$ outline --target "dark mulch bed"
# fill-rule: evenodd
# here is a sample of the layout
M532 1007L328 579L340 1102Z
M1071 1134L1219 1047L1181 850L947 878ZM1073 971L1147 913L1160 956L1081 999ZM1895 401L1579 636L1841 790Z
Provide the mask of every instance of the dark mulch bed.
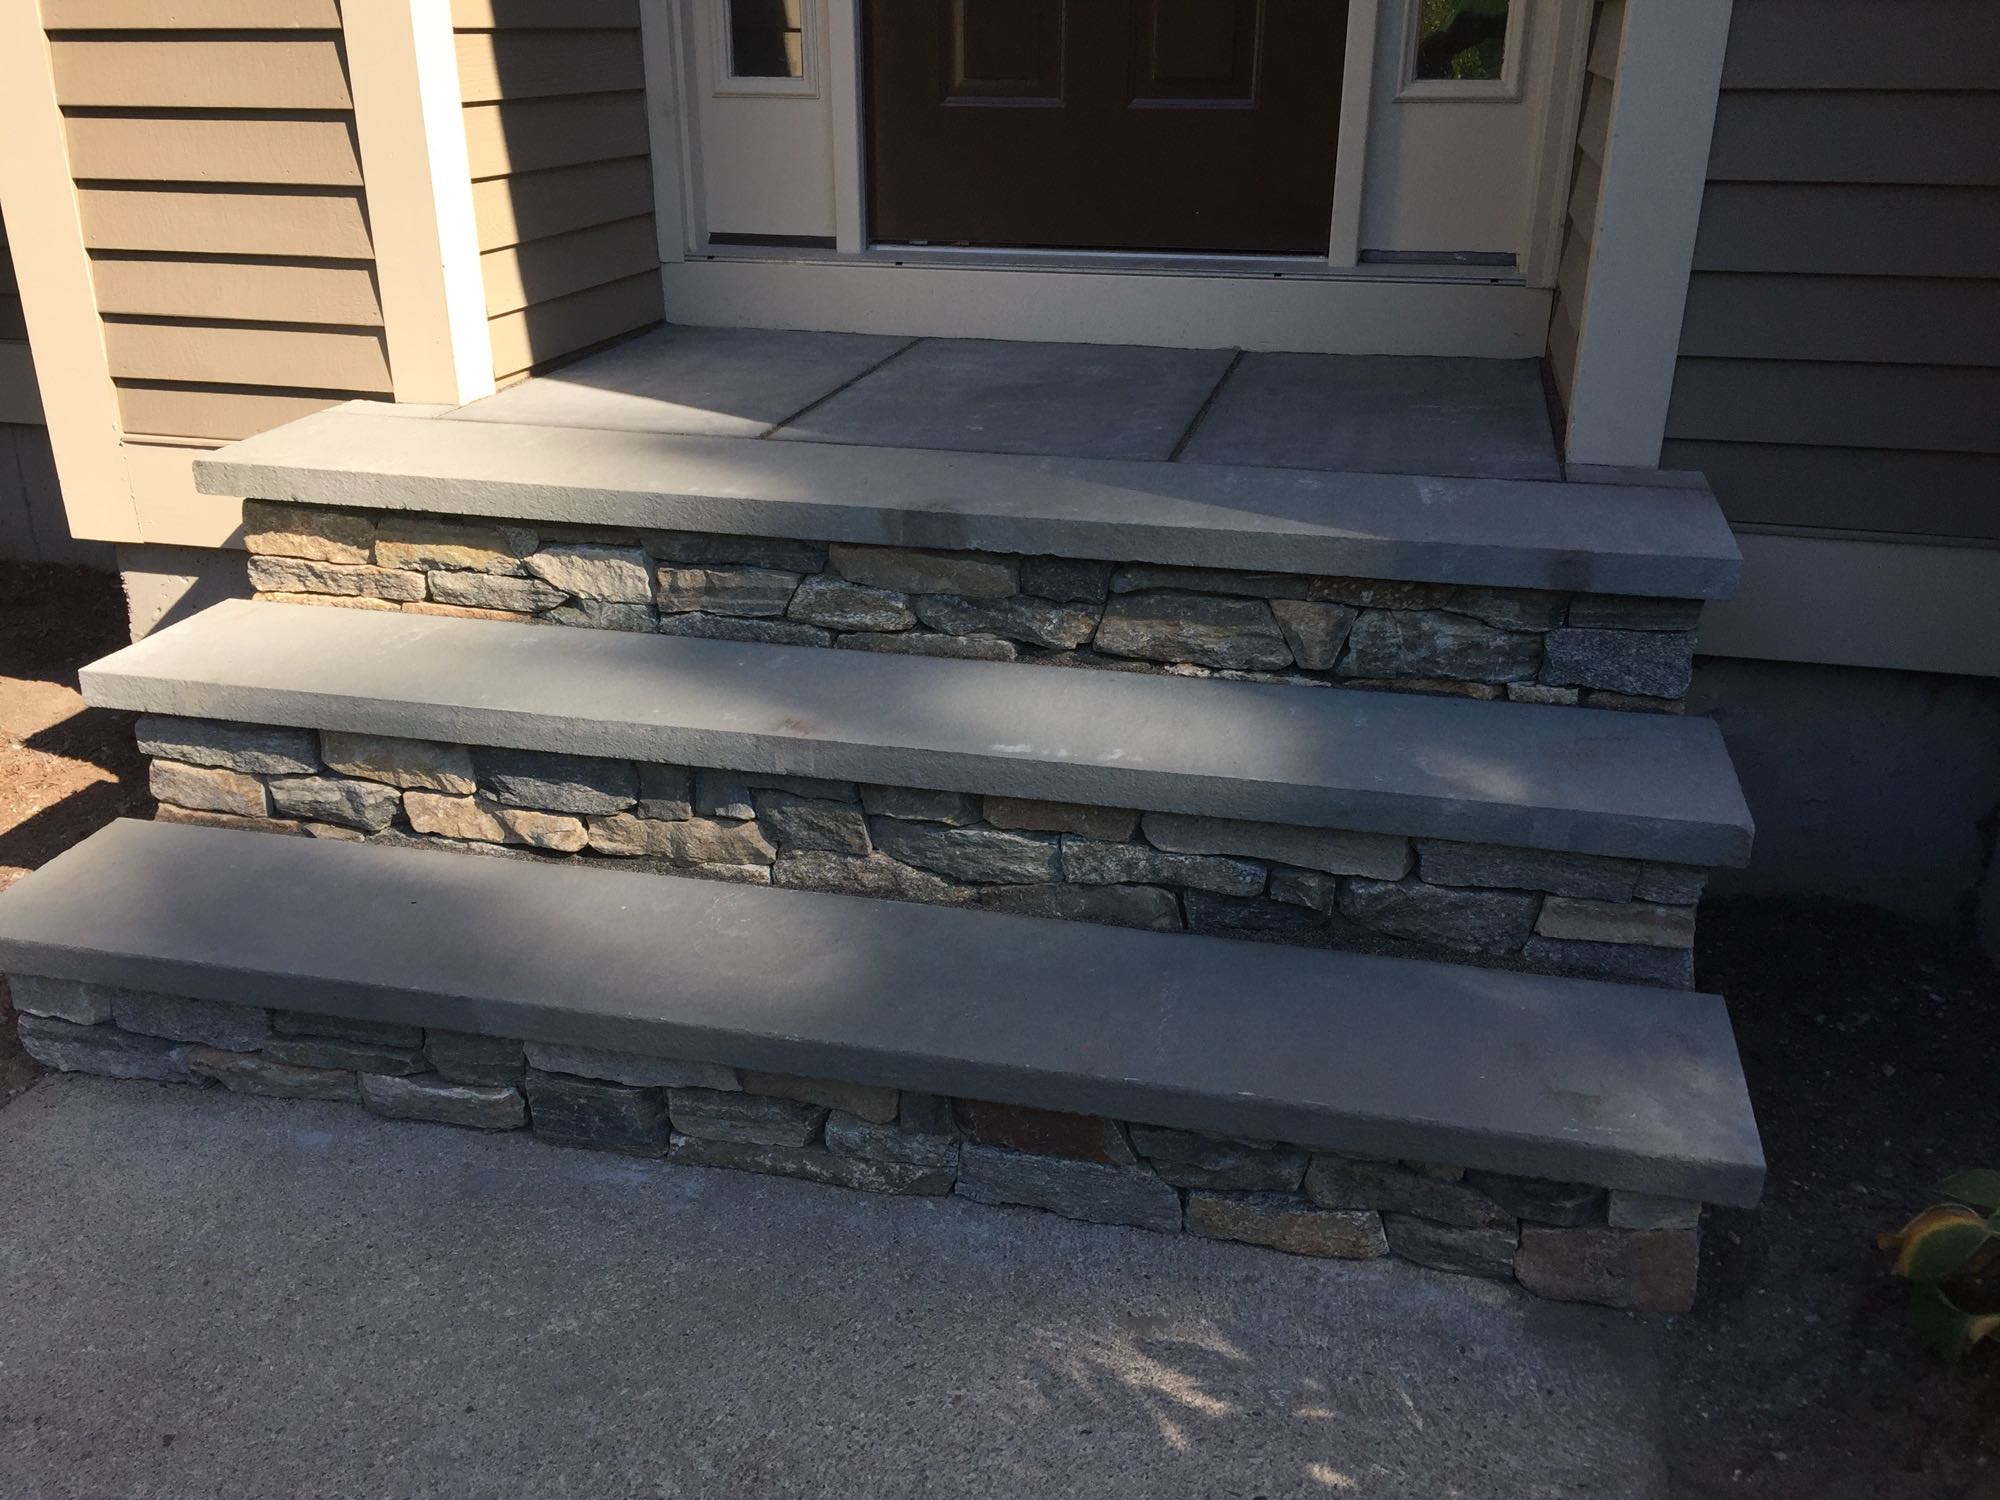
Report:
M1904 1293L1872 1241L1876 1231L1899 1228L1944 1174L1968 1166L2000 1167L2000 975L1962 935L1929 930L1874 911L1819 902L1716 901L1702 910L1700 986L1728 995L1771 1169L1766 1197L1757 1210L1712 1213L1705 1237L1702 1303L1673 1330L1672 1442L1678 1494L1886 1500L1902 1496L2000 1498L2000 1348L1982 1348L1953 1372L1913 1341L1905 1321Z

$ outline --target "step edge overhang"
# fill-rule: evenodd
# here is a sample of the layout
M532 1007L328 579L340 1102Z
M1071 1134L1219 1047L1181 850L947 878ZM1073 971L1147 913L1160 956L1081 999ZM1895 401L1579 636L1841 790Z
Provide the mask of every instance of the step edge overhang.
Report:
M1082 672L1026 664L947 660L234 600L222 602L84 667L78 676L86 703L109 709L910 786L1695 865L1735 867L1747 864L1755 829L1719 729L1707 719L1343 690ZM1624 743L1622 771L1649 809L1550 800L1534 804L1477 787L1497 774L1491 764L1450 771L1451 738L1490 749L1506 726L1527 735L1524 764L1579 743L1579 776ZM976 721L862 735L876 702L964 699L971 714L998 703L1001 685L1026 686L1037 705L1068 704L1046 747L971 733ZM1307 778L1302 760L1264 775L1185 757L1196 714L1230 729L1332 748L1344 724L1349 761ZM1169 727L1158 764L1146 765L1113 737L1085 756L1071 737L1108 726L1125 704ZM659 683L678 663L690 678L722 685L702 724L694 707L640 712L624 683ZM1700 815L1658 801L1658 778L1678 759L1704 791ZM448 664L401 692L381 686L385 673L421 670L426 643ZM1033 717L1008 720L1006 739L1025 733ZM1403 792L1383 786L1397 775L1412 778ZM1370 752L1389 769L1367 773ZM1581 783L1557 777L1566 794Z
M1194 936L1144 933L1031 917L605 871L555 870L431 851L312 841L121 819L0 894L0 970L251 1004L276 1004L359 1020L400 1021L536 1040L613 1048L1088 1113L1188 1129L1532 1175L1747 1208L1759 1198L1766 1169L1739 1056L1720 997L1587 980L1501 975L1423 960L1322 954ZM1387 1001L1358 993L1373 985L1415 987L1393 1001L1393 1024L1401 1028L1439 985L1485 992L1445 996L1445 1007L1467 1001L1569 1012L1549 1033L1597 1027L1613 1045L1652 1045L1668 1058L1697 1142L1686 1149L1641 1148L1631 1137L1663 1123L1617 1115L1661 1106L1659 1097L1616 1101L1585 1089L1544 1091L1575 1098L1542 1126L1454 1123L1442 1114L1258 1095L1255 1088L1210 1088L1076 1064L1077 1055L1115 1056L1118 1042L1082 1033L1060 1062L1032 1056L1048 1028L1018 1025L1000 1045L1015 1057L972 1058L963 1039L981 1017L942 1015L928 994L911 1016L952 1040L911 1058L884 1041L812 1039L810 1016L754 1027L743 1022L742 999L670 1002L648 981L645 994L587 1008L576 999L591 982L552 987L503 962L489 986L405 983L353 971L393 963L396 938L360 945L325 930L349 915L338 903L283 902L312 866L388 872L400 903L450 883L480 887L479 910L492 910L492 891L535 879L538 904L550 898L548 880L624 882L627 889L591 888L592 910L679 906L700 914L763 904L843 934L885 920L960 934L948 949L961 952L970 932L991 932L1010 963L1043 938L1103 955L1098 966L1125 973L1148 952L1180 976L1223 957L1231 975L1248 965L1304 975L1320 964L1346 975L1310 1016L1346 1046L1364 1009L1384 1012ZM163 889L184 902L151 953L119 952L100 922L64 918L63 907L117 897L119 880L184 873ZM1478 1037L1454 1109L1491 1073L1520 1082L1494 1038ZM230 960L226 949L247 937L306 959ZM1441 1075L1434 1051L1403 1045L1401 1062L1429 1082ZM450 912L412 915L426 944L450 927ZM699 1021L643 1014L673 1003L708 1005ZM1241 1035L1251 1002L1236 994L1229 1003L1229 1036ZM275 923L244 923L260 901L279 905ZM1200 1020L1178 1000L1163 1004L1162 1020ZM1272 1070L1313 1042L1270 1048ZM242 875L194 879L201 861ZM1694 1090L1684 1075L1699 1063L1710 1086ZM1384 1054L1370 1051L1360 1072L1383 1072ZM1215 1047L1190 1047L1210 1066ZM568 1009L538 997L565 994Z
M1703 487L1482 479L988 454L441 420L441 410L354 401L212 451L193 464L200 492L320 505L650 530L679 530L1212 568L1693 599L1730 598L1741 576L1742 555L1711 491Z

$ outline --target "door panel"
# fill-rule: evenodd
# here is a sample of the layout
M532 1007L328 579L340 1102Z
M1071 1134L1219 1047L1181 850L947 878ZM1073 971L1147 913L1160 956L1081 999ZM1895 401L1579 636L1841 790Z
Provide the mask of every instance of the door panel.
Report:
M1062 93L1064 0L951 0L945 101L1059 105Z
M871 234L883 241L1059 248L1319 254L1329 235L1346 23L1346 0L864 0Z
M1263 0L1141 0L1139 25L1134 29L1138 49L1133 96L1136 103L1255 107L1259 43L1264 7Z

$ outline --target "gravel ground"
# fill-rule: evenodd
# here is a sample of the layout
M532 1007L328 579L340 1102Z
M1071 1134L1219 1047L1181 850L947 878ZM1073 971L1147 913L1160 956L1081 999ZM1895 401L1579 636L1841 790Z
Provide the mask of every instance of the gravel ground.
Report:
M82 569L0 562L0 889L113 819L145 810L149 802L140 787L144 769L131 739L131 716L87 709L76 691L76 668L127 643L125 602L116 576ZM11 1010L0 1005L0 1103L27 1086L35 1072L15 1041Z

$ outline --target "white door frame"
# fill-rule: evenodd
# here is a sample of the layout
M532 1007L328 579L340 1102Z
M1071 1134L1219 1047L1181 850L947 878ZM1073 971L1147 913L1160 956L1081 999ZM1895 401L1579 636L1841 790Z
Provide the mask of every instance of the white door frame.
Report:
M818 0L822 36L818 88L827 116L827 167L833 191L830 246L712 246L702 177L700 100L707 60L691 40L692 6L720 6L724 0L642 0L663 279L670 320L760 326L845 327L977 336L1159 341L1174 327L1181 337L1264 348L1527 357L1543 352L1574 125L1589 0L1527 0L1530 41L1559 48L1568 65L1537 110L1538 147L1524 195L1528 208L1515 266L1362 263L1362 215L1378 48L1404 42L1406 0L1351 0L1328 251L1324 257L1189 256L871 246L867 241L859 0Z

